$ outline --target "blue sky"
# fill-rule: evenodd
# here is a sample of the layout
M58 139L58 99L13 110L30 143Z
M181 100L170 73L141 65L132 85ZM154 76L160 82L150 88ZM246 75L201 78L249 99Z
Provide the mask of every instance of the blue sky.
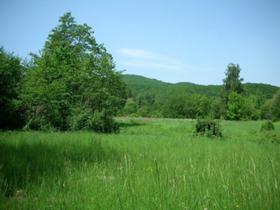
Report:
M70 10L78 23L86 23L93 27L97 41L104 44L113 57L119 70L126 70L126 73L146 76L169 82L178 82L185 81L202 84L221 84L226 67L231 62L241 64L241 75L246 82L255 82L268 83L280 86L280 1L276 0L171 0L148 0L134 1L124 0L112 1L106 0L92 1L63 0L59 1L51 0L0 0L0 46L24 58L31 52L36 53L42 48L47 37L52 28L58 24L58 18Z

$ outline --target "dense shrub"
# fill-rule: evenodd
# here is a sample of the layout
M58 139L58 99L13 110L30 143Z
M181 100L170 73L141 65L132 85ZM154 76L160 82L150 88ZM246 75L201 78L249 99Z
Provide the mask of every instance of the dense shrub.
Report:
M272 121L264 121L266 122L262 123L261 127L261 131L269 131L274 130L274 123L273 125Z
M195 127L195 133L198 135L204 135L210 137L214 136L218 137L222 137L222 133L219 121L218 120L208 119L197 119L197 121Z
M95 111L93 115L90 119L90 127L97 132L107 133L114 132L118 132L119 130L119 126L114 120L112 117L113 116L104 110L100 111L102 112Z
M110 113L109 113L104 109L101 111L96 111L92 112L91 110L82 109L84 110L79 109L75 111L74 112L73 116L69 119L70 129L73 130L93 130L97 132L107 133L112 132L118 132L119 130L119 125L115 122Z

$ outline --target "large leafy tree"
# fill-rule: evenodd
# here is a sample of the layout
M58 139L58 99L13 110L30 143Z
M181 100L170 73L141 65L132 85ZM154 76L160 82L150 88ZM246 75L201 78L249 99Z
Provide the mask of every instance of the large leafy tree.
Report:
M25 79L22 97L28 110L27 115L27 126L37 129L45 129L54 128L59 130L88 128L104 132L108 132L112 130L112 117L116 112L124 106L126 94L125 86L120 77L120 73L116 71L112 56L108 53L103 45L97 43L93 35L92 28L85 24L81 25L76 23L71 13L67 13L60 18L58 26L54 28L50 34L40 55L33 55L33 64L27 74Z
M12 54L8 53L1 47L0 50L0 120L0 129L10 129L17 128L21 126L22 118L20 111L19 101L18 99L20 84L23 74L23 67L21 64L21 60L17 57Z

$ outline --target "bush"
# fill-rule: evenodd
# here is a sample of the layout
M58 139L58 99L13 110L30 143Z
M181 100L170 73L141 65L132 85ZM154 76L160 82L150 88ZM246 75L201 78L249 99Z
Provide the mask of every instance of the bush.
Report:
M92 112L92 111L84 109L80 110L79 109L74 112L73 117L69 119L70 129L73 130L93 130L97 132L107 133L114 132L118 132L119 130L119 125L113 120L112 115L108 113L109 112L103 109L101 112L97 111Z
M119 131L119 126L114 120L110 114L104 110L100 111L102 112L95 111L92 117L89 122L90 123L90 127L95 131L98 132L106 133L117 132Z
M274 130L274 123L273 125L272 121L264 121L266 122L262 123L261 127L261 131L269 131Z
M197 121L195 127L195 133L198 135L203 135L208 137L212 137L214 136L218 137L222 137L222 134L220 125L219 121L211 119L197 119Z

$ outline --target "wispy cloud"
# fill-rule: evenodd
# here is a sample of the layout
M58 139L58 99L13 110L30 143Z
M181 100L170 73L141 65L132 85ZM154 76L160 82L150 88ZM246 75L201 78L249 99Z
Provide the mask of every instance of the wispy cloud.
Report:
M169 56L154 52L141 49L129 48L122 48L117 50L117 53L123 58L121 63L128 68L144 68L148 69L153 70L177 73L182 73L184 72L190 67L178 59Z

